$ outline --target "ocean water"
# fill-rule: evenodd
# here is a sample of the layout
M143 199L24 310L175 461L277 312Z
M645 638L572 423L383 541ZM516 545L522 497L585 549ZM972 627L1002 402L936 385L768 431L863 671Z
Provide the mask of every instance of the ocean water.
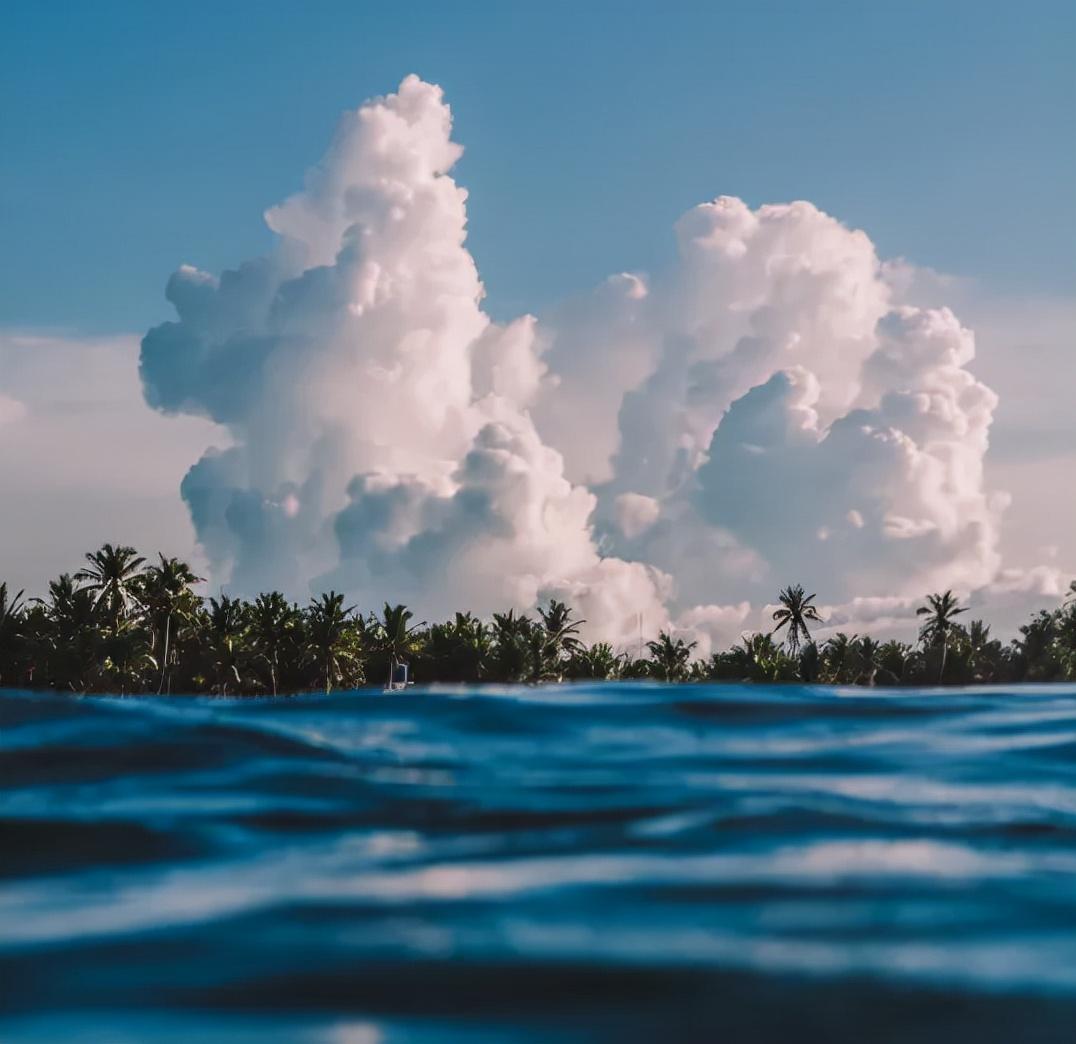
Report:
M13 1042L310 1042L346 1044L529 1042L1070 1042L1076 1039L1076 687L900 692L749 686L610 684L540 689L413 689L402 695L361 692L276 700L108 699L0 692L0 1041Z

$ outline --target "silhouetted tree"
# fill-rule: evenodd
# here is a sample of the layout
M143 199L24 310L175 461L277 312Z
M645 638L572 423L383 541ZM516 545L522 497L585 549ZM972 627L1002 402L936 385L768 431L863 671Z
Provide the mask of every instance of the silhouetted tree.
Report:
M22 590L9 597L7 584L0 581L0 685L13 684L18 680L19 664L22 651Z
M99 551L86 553L87 566L77 572L73 578L93 594L95 605L102 610L113 627L118 627L119 623L127 613L140 590L140 571L146 560L132 547L105 543Z
M954 616L967 611L966 607L961 607L952 592L948 590L942 594L927 595L927 605L919 607L916 614L926 617L918 635L925 648L940 649L940 665L938 677L939 684L944 678L950 634L954 625Z
M687 677L691 653L696 646L696 642L687 643L681 638L673 638L669 633L661 631L657 640L648 642L647 647L650 653L651 675L660 680L668 682L681 681Z
M28 601L0 581L0 683L79 692L211 692L228 696L358 686L368 674L380 683L393 659L412 660L422 681L505 682L652 678L668 681L800 682L851 685L920 685L930 682L965 683L1076 680L1076 581L1056 609L1035 613L1012 642L1003 646L980 619L963 626L958 618L965 611L951 591L930 595L916 613L923 618L919 646L838 632L820 645L810 638L809 624L819 621L810 596L798 584L782 590L773 632L744 635L735 646L693 662L694 642L665 631L646 644L646 658L599 643L588 647L578 636L581 624L567 603L554 600L536 610L537 620L512 608L485 621L462 611L446 622L416 623L406 606L386 603L380 616L359 616L340 593L330 592L301 608L274 591L249 602L224 595L204 601L194 590L199 579L184 561L159 555L151 566L130 546L107 544L86 556L86 567L49 582L47 597ZM773 636L785 630L783 647Z
M290 660L294 665L303 637L303 615L297 606L288 602L280 592L275 591L259 595L247 609L248 636L254 664L268 673L268 690L277 696L282 665Z
M352 618L354 607L344 608L344 598L342 594L330 591L317 599L312 599L306 614L305 649L309 660L315 667L318 680L327 695L335 687L351 687L361 683L363 677L359 643L359 635Z
M774 634L787 626L786 639L789 652L794 658L802 642L811 641L807 622L821 622L821 618L813 604L814 594L806 595L803 586L798 584L784 588L779 595L780 608L774 611L773 618L777 622Z

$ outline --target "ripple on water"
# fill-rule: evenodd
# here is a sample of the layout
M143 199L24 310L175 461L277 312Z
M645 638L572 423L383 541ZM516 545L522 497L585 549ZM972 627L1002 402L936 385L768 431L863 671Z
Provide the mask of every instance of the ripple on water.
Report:
M610 684L542 689L414 690L396 699L369 692L282 700L78 699L55 695L0 693L0 1039L6 1041L374 1041L731 1040L1070 1041L1076 1006L1076 688L871 693L789 687Z

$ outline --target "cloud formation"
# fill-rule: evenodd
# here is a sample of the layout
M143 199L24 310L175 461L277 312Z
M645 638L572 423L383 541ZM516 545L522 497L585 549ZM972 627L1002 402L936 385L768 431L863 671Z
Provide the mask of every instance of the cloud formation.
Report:
M666 579L646 564L601 559L589 523L596 501L591 491L566 479L561 455L539 438L527 409L545 377L533 318L497 326L480 308L484 289L466 246L466 193L447 173L462 151L450 140L451 118L439 88L409 76L396 93L369 103L343 119L324 161L308 174L304 190L267 213L268 223L282 238L273 256L246 264L218 279L184 266L172 277L167 290L179 320L153 329L143 342L141 367L148 401L161 410L202 414L228 427L234 443L226 452L208 451L183 480L183 494L215 573L241 592L278 585L295 594L334 586L371 605L384 598L405 598L424 612L445 612L462 604L484 614L507 605L529 606L549 591L570 591L598 634L618 640L641 610L662 617Z
M328 151L298 193L265 214L279 241L273 253L215 277L184 265L166 287L178 319L150 330L142 343L141 370L147 402L160 411L200 415L227 427L231 445L207 451L186 475L181 490L217 581L245 594L274 585L298 596L334 586L365 605L398 598L431 615L464 606L483 613L556 595L572 601L587 619L589 636L626 644L639 630L675 624L707 645L735 637L780 583L802 579L842 605L858 597L903 601L935 588L985 589L1000 577L999 533L1007 498L986 486L983 463L997 396L969 371L975 340L948 308L916 306L894 267L881 264L869 239L805 202L759 207L726 196L694 208L677 223L677 262L655 277L622 273L544 317L495 324L482 309L483 287L466 243L466 194L449 173L461 154L441 90L412 76L393 93L344 116Z

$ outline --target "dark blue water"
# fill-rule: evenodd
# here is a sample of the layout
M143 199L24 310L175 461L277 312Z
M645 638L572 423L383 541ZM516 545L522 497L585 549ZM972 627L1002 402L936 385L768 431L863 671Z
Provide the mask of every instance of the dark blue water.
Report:
M0 693L0 1041L137 1042L505 1042L1076 1041L1076 688L896 694L759 687L674 687L608 684L564 689L361 693L274 701L114 700Z

